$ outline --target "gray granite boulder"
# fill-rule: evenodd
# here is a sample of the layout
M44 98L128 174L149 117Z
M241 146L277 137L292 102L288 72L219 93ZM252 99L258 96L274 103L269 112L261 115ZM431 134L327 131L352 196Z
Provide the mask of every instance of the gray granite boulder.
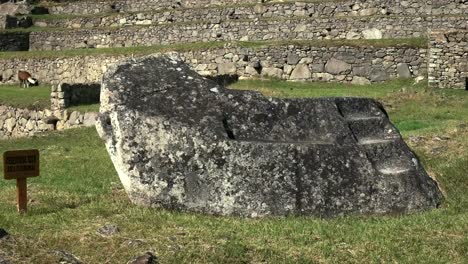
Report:
M371 99L353 98L279 99L265 97L258 93L226 89L200 76L172 54L151 56L121 63L110 68L103 77L100 115L96 126L100 135L105 141L109 153L127 193L134 203L147 206L219 215L235 215L253 217L273 215L304 215L333 216L346 214L393 213L416 211L437 207L443 199L436 182L430 178L389 120L381 104Z

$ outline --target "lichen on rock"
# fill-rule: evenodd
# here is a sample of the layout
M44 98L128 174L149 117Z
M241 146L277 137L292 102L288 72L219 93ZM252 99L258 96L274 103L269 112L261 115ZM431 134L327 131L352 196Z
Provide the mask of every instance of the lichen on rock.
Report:
M397 130L390 122L381 104L374 100L363 98L334 98L290 99L268 98L256 92L226 89L199 75L171 53L129 60L113 66L105 74L102 82L100 115L96 126L101 137L105 140L108 151L126 191L134 203L147 206L218 215L234 215L252 217L275 215L302 215L333 216L346 214L393 213L416 211L437 207L443 199L436 182L429 177L414 154L403 141Z

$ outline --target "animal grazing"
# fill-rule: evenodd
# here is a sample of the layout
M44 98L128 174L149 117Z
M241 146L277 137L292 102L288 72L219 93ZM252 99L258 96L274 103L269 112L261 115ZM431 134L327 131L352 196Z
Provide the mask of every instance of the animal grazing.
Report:
M35 86L39 85L39 81L38 83L37 79L33 78L32 77L30 73L26 71L18 71L18 80L20 81L21 85L21 87L24 87L29 88L30 85L34 85Z

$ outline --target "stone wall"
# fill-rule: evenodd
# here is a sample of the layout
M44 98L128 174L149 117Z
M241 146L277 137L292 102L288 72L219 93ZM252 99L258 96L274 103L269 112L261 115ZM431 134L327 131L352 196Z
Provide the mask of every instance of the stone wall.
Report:
M99 103L100 95L100 84L76 84L60 83L60 84L52 86L51 101L51 109L54 110L64 109L71 106L75 105L86 104L92 104Z
M415 7L411 7L403 8L400 1L393 5L387 5L390 3L384 2L377 3L364 1L346 1L345 3L341 2L293 2L237 6L229 7L222 7L216 6L208 8L185 9L172 9L155 12L123 13L117 13L100 16L90 16L61 19L35 19L34 24L41 27L74 28L111 27L134 25L151 25L183 22L212 21L219 23L221 21L253 19L258 18L267 18L286 19L294 17L301 18L307 17L318 18L324 18L350 16L358 17L360 16L381 15L423 17L428 20L428 13L424 5L420 3Z
M139 12L174 9L195 8L214 6L257 5L257 10L268 9L273 13L282 9L281 5L285 6L284 9L289 11L315 15L321 13L325 15L340 15L344 16L355 15L365 16L379 14L413 15L418 14L428 15L435 14L468 14L468 3L458 0L429 0L425 1L411 0L375 0L371 1L363 0L350 0L313 2L301 1L273 1L251 0L199 0L195 1L185 0L180 1L174 0L119 0L117 1L83 1L59 5L48 6L50 14L91 14L115 12ZM297 6L298 8L293 7L291 10L289 6Z
M429 2L430 8L430 14L435 15L455 15L453 14L462 15L468 15L468 2L465 0L432 0Z
M30 36L30 50L58 50L91 47L114 47L163 45L181 43L217 41L215 40L230 41L283 40L300 39L354 39L365 38L369 39L382 38L404 38L425 36L427 32L427 23L422 19L415 19L411 17L368 17L357 19L350 17L330 19L326 18L306 19L268 20L234 21L217 23L197 23L134 27L125 27L113 29L85 29L57 31L32 32Z
M145 0L147 1L139 0L119 0L115 1L82 1L69 3L61 5L54 5L46 6L51 14L91 14L115 12L122 12L153 11L166 9L183 8L205 7L211 5L219 5L246 4L250 4L258 2L258 0L199 0L195 1L189 0Z
M29 33L6 32L0 32L0 51L25 51L29 49Z
M293 45L256 48L246 48L238 47L232 44L227 44L225 48L197 50L183 53L179 55L202 75L219 75L234 74L245 78L265 76L272 76L286 80L325 81L364 83L377 82L398 77L409 77L425 75L426 71L426 49L407 47L387 47L383 48L346 46L340 47L322 47L310 45L297 46ZM102 73L112 64L124 58L124 56L108 56L100 55L94 56L60 58L26 59L0 60L0 72L2 76L3 82L14 82L15 69L22 68L32 72L36 78L43 82L56 83L64 82L71 83L93 83L100 82Z
M216 41L244 41L267 40L312 39L337 39L408 38L426 36L428 29L463 29L468 30L468 16L464 17L433 17L415 19L410 17L405 18L397 17L369 17L358 19L352 17L328 19L329 18L274 20L253 20L198 23L189 24L179 23L145 26L120 27L112 29L106 28L48 31L18 34L8 34L0 42L8 45L0 45L0 50L57 50L87 48L163 45L181 43Z
M77 28L84 27L88 28L93 27L106 27L128 25L143 25L182 22L205 21L221 21L241 19L268 18L280 18L285 19L293 17L322 17L345 16L374 15L396 14L400 15L411 9L401 9L399 8L387 9L383 7L377 8L369 8L370 3L364 2L356 5L355 1L348 1L348 4L332 2L293 2L251 5L246 6L220 7L216 6L208 8L186 9L170 9L157 12L123 13L110 14L106 16L94 17L81 17L65 19L37 19L34 21L35 25L45 27L54 27Z
M7 106L0 105L0 139L21 137L28 136L32 136L37 133L87 126L94 126L97 117L97 113L84 113L63 111L39 110L20 109Z
M454 31L450 32L435 32L431 34L429 52L428 77L430 86L440 88L449 88L468 89L468 31Z
M93 56L69 57L34 58L24 59L19 58L0 60L0 72L4 83L12 83L17 82L16 74L18 69L23 69L33 74L40 82L58 84L62 82L71 83L93 83L100 82L101 75L107 68L107 66L112 64L123 58L122 56L112 57L114 56L97 55Z

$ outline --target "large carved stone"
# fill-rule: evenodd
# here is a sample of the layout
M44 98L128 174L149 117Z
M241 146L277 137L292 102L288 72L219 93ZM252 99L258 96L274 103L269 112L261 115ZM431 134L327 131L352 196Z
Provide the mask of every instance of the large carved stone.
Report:
M381 104L371 99L355 98L280 99L263 97L260 93L230 90L218 86L212 81L199 76L173 54L152 56L115 65L103 77L100 117L97 126L128 195L134 203L148 206L220 215L237 215L254 217L272 215L307 215L330 216L349 214L387 213L416 211L439 206L442 197L435 181L428 176L416 157L403 141L395 128L390 122Z

